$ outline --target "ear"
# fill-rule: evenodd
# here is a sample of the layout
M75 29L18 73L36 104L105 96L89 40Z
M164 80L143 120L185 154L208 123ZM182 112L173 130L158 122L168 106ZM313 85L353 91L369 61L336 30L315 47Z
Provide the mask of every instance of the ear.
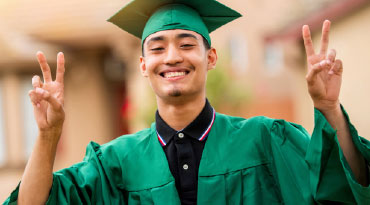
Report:
M140 70L143 77L148 77L146 66L145 61L145 57L141 56L140 57Z
M217 62L218 56L217 58L217 53L215 48L211 47L208 51L207 57L208 61L207 71L208 70L210 70L215 68Z

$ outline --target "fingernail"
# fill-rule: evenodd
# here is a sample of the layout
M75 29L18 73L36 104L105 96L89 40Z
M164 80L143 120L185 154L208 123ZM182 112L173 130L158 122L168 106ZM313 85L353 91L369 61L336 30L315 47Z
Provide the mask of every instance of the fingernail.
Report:
M38 103L35 105L39 108L40 107L40 103Z
M43 89L42 89L38 87L36 89L36 93L42 94L43 93Z

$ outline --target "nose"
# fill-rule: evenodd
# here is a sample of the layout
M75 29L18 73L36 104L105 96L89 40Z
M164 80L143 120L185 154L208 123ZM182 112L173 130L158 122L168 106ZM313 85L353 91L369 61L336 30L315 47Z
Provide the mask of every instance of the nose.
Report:
M182 62L183 61L183 57L182 57L180 52L178 48L175 46L172 45L168 47L166 54L165 60L165 64L170 65L175 65Z

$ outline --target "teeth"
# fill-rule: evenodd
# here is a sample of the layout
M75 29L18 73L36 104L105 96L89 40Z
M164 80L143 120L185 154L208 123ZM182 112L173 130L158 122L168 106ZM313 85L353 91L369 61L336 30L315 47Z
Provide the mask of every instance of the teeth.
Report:
M183 76L187 73L183 72L166 72L168 73L164 73L164 77L167 78L175 77L182 76Z

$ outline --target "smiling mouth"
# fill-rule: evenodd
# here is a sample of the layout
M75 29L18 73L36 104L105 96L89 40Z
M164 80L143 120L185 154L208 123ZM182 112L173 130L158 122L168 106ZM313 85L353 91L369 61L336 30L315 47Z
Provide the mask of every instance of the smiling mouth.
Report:
M166 72L160 73L161 76L165 78L172 78L184 76L188 74L190 72L188 71L183 71L179 72Z

